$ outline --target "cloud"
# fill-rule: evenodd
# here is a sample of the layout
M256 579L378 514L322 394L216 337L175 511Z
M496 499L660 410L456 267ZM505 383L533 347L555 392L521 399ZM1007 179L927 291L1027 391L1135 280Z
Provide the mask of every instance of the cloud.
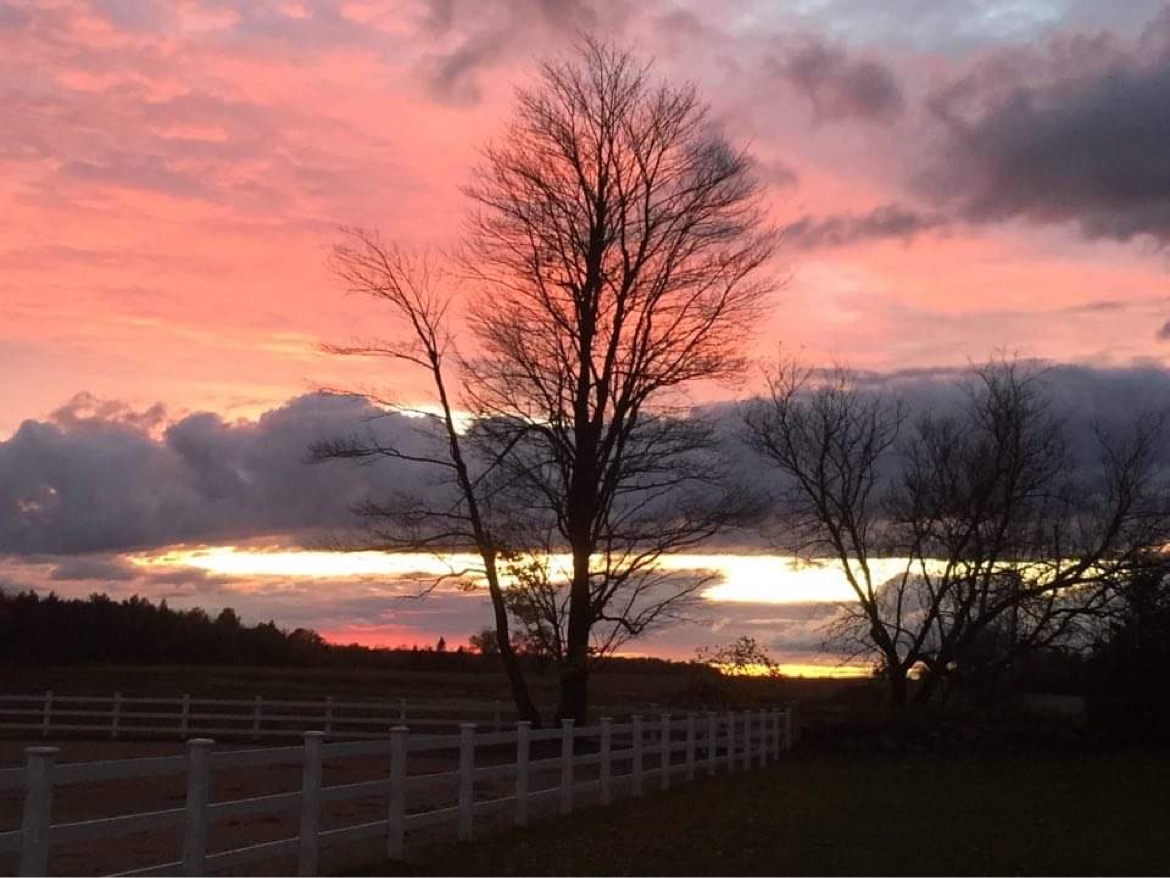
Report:
M948 223L942 213L922 212L893 202L876 208L864 214L838 214L823 216L806 215L782 228L783 239L786 245L803 250L847 246L871 240L899 238L906 242L924 232L940 229Z
M930 111L944 134L922 182L923 188L973 221L999 221L1016 218L1038 223L1073 223L1086 238L1125 241L1144 236L1163 247L1170 242L1170 115L1166 110L1170 84L1170 12L1168 8L1136 39L1128 42L1108 34L1066 34L1053 38L1044 49L1010 49L994 53L936 91L929 100Z
M857 119L874 122L890 122L902 113L905 102L901 86L891 70L881 62L867 57L854 57L846 49L809 35L785 46L772 60L773 67L809 101L818 120L831 121L845 119Z
M425 451L430 441L422 421L382 412L357 398L308 394L297 398L251 422L228 423L208 412L188 416L162 429L160 406L139 414L122 405L81 395L44 421L26 420L0 450L0 553L76 553L163 545L183 541L242 538L269 533L289 533L312 528L344 528L355 523L351 507L367 499L384 499L397 492L435 491L432 474L411 466L352 467L332 464L310 466L305 461L312 442L361 432L415 451ZM69 567L58 578L68 578Z
M603 21L607 32L613 34L619 30L623 16L611 14L619 10L607 9L604 18L588 0L514 0L508 3L490 2L470 4L456 0L430 0L427 24L434 34L456 44L432 52L421 65L423 76L432 94L441 100L457 104L477 104L481 98L479 79L481 73L534 49L547 53L560 41L576 33L596 30Z
M98 580L120 582L130 581L138 578L140 574L129 561L115 556L88 555L66 558L54 566L49 575L50 580L60 581Z

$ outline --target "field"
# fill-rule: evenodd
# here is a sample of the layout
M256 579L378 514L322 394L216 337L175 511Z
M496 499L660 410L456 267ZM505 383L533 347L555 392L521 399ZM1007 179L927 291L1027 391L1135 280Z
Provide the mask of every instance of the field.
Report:
M1071 753L940 757L803 756L799 753L767 770L703 780L666 794L652 794L520 831L513 830L467 845L420 850L407 864L383 863L361 874L498 875L775 875L1168 874L1170 850L1165 843L1166 815L1170 813L1170 753L1081 754Z
M175 696L188 693L195 697L248 698L259 693L266 698L323 699L327 696L354 699L478 702L489 706L499 699L507 717L511 699L503 672L468 672L329 668L217 667L158 666L154 667L85 666L55 668L0 666L0 693L39 693L48 689L58 694L110 694L117 691L127 696ZM710 676L680 665L669 672L644 672L637 670L597 673L591 679L591 703L618 712L763 706L798 699L816 699L845 687L864 685L857 680L751 679L725 680L713 689ZM548 713L555 705L557 680L552 672L529 678L537 704Z

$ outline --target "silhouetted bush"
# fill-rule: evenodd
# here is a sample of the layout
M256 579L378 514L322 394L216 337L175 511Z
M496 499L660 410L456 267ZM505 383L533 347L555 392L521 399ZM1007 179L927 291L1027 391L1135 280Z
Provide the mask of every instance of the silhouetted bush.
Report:
M1166 683L1166 674L1170 664L1170 585L1163 570L1157 569L1132 581L1123 594L1123 607L1090 661L1090 678L1088 701L1090 726L1096 738L1108 743L1170 746L1170 696Z

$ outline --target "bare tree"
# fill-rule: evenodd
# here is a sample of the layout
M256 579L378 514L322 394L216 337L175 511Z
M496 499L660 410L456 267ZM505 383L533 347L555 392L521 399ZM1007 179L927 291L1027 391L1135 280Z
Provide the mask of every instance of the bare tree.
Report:
M483 353L471 363L467 393L477 416L493 426L494 448L524 448L509 458L511 484L543 503L571 557L559 716L585 720L591 632L596 621L608 619L636 634L644 625L630 622L630 591L645 583L657 557L703 540L729 523L732 498L713 498L710 475L698 461L712 449L711 432L670 410L682 388L700 379L727 380L742 374L744 347L770 285L761 271L773 251L773 235L765 226L749 158L719 136L694 88L660 83L627 52L587 39L574 59L544 65L537 87L518 92L518 109L503 140L489 147L469 193L477 204L464 261L478 289L472 305L472 326Z
M975 371L958 412L926 415L908 424L903 405L892 399L859 390L844 372L818 384L812 372L787 365L773 373L768 397L751 408L746 419L750 442L787 477L783 508L796 551L836 559L858 600L847 608L838 633L879 657L894 705L908 700L907 674L914 668L923 674L916 698L926 702L957 681L971 681L999 672L1026 651L1068 641L1085 620L1108 604L1114 589L1125 581L1167 537L1166 499L1152 469L1161 422L1148 416L1137 418L1126 433L1098 431L1095 460L1077 459L1068 446L1065 427L1049 413L1040 375L1015 362L997 361ZM899 571L890 577L888 559L898 559Z
M536 565L512 584L528 596L512 600L513 617L555 643L562 685L558 716L585 721L591 658L681 613L702 582L662 576L657 561L664 554L698 544L751 512L750 493L734 488L717 456L718 438L713 426L689 415L683 393L696 380L732 381L744 371L744 349L772 283L763 271L774 249L748 156L725 142L693 88L661 83L628 53L587 38L571 59L545 64L534 87L518 90L518 107L503 139L487 148L469 193L476 206L457 270L470 290L470 325L478 354L462 361L461 400L474 420L466 435L457 430L443 364L451 343L446 321L450 302L372 235L357 233L337 251L336 268L352 289L386 300L409 327L410 345L361 344L340 352L388 356L413 362L430 372L447 441L446 453L420 461L452 472L459 496L448 509L428 504L366 510L394 522L400 540L413 545L471 542L483 558L496 616L497 641L507 662L510 648L507 588L500 580L500 559L535 559L563 551L570 560L560 581ZM360 439L322 446L319 457L404 458L402 451Z
M384 245L376 234L348 229L345 241L334 248L332 267L351 292L369 296L387 305L407 329L401 338L330 347L334 353L347 356L382 357L418 367L428 373L439 414L427 416L437 423L446 447L432 450L405 449L379 442L373 434L345 437L315 445L311 453L316 461L344 459L366 462L385 459L437 469L455 489L448 500L397 497L390 503L369 502L360 509L380 546L392 549L444 549L472 547L478 553L493 609L497 645L519 715L539 726L540 720L510 638L509 616L499 569L501 542L493 528L490 497L480 488L492 465L482 466L466 448L457 420L446 368L453 343L447 325L452 293L443 290L443 273L427 259L409 257L395 247Z

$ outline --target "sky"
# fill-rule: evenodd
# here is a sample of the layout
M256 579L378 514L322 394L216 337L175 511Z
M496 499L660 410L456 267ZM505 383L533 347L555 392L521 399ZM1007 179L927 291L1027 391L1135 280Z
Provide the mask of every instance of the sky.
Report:
M345 296L325 259L345 224L371 228L410 249L455 246L467 205L464 194L482 148L503 132L517 86L531 81L540 58L566 50L583 30L636 47L667 79L694 81L728 137L750 147L783 243L771 269L783 282L755 344L761 358L781 347L813 363L842 362L880 376L941 376L1000 349L1072 368L1064 388L1092 386L1094 400L1137 400L1164 392L1170 346L1170 5L1152 0L935 0L750 2L594 0L319 0L0 0L0 518L0 550L9 584L45 583L61 557L96 555L116 566L77 587L126 582L123 553L193 541L222 543L334 525L373 480L402 477L303 470L304 441L362 413L360 401L313 396L322 387L369 388L414 403L422 388L415 376L330 357L319 346L390 328L373 305Z

